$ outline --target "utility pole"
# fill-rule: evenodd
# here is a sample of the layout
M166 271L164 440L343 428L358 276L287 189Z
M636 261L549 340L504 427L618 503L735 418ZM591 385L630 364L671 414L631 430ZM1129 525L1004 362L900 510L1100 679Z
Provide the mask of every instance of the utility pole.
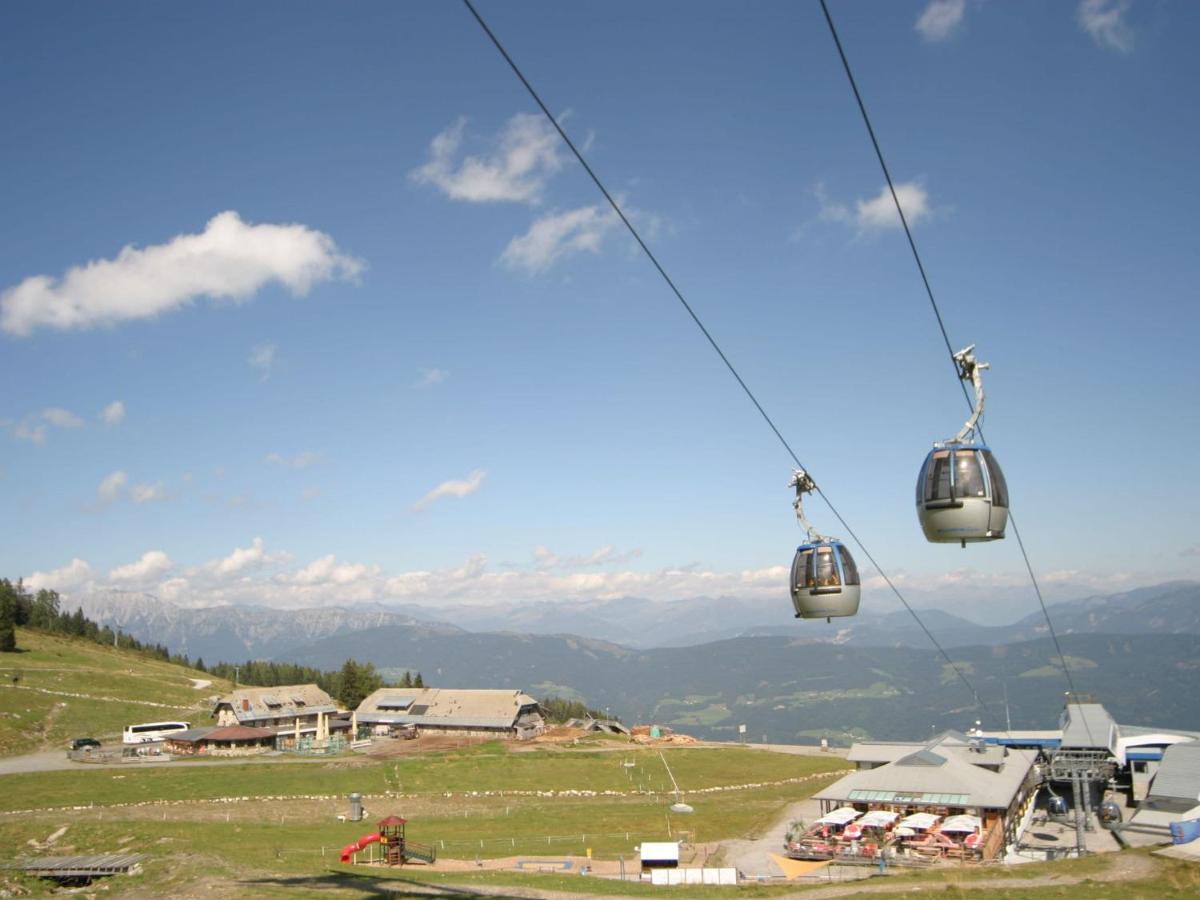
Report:
M235 673L233 682L236 689L239 680L238 675L239 677L240 666L235 665Z

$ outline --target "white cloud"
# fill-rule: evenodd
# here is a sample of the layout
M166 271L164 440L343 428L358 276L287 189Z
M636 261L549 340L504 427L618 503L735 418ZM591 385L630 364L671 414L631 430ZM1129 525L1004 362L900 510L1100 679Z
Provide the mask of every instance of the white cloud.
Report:
M41 415L44 420L55 427L66 428L79 428L83 426L84 422L80 417L71 412L61 408L51 407L42 411Z
M947 39L960 27L964 17L966 0L931 0L917 20L915 27L927 41L939 41Z
M24 579L24 586L34 592L43 589L61 591L67 591L81 587L88 583L92 576L91 568L87 562L78 558L74 558L65 566L48 572L36 571Z
M441 483L419 500L413 507L415 511L423 510L439 499L446 497L456 497L461 498L474 493L481 487L486 477L486 470L476 468L465 480L449 480Z
M108 503L115 501L120 495L129 480L126 471L117 470L104 477L98 486L97 491L98 498L103 502Z
M363 270L363 262L340 253L332 237L302 225L247 224L235 211L225 211L210 219L202 233L178 235L166 243L140 248L126 245L115 258L96 260L70 269L58 280L46 275L32 276L0 294L0 328L16 336L27 336L37 328L82 329L157 316L180 308L201 297L239 301L247 299L269 283L279 282L295 294L304 294L316 283L336 278L354 278Z
M170 602L177 602L186 598L189 591L190 584L187 578L181 577L177 577L166 580L158 585L156 591L160 597Z
M263 540L259 537L254 537L251 546L243 548L236 548L227 556L209 564L209 568L217 575L229 575L238 573L248 569L257 568L269 559L266 553Z
M419 370L419 376L416 387L427 387L443 383L448 378L450 373L446 370L437 368L424 368Z
M621 223L613 210L593 205L558 213L548 214L535 220L525 234L512 239L500 258L507 266L535 273L543 271L565 256L584 251L598 253L604 238Z
M820 206L819 217L823 220L852 225L861 233L902 227L890 189L885 184L876 196L868 200L857 199L853 212L846 204L834 201L829 197L823 183L819 182L814 187L813 192ZM908 223L911 228L932 214L932 208L927 191L916 181L896 183L895 191Z
M494 141L492 152L485 156L469 156L456 163L467 120L462 117L431 141L429 162L411 172L409 177L418 184L433 184L452 199L473 202L505 201L535 203L540 200L547 179L561 167L562 160L559 154L559 137L541 115L520 113L511 118Z
M47 441L48 429L46 425L40 422L35 418L27 417L15 425L12 430L15 437L41 446Z
M142 504L167 500L169 498L163 481L154 482L140 483L133 486L131 490L131 498L135 504Z
M173 568L174 564L165 552L156 550L147 552L137 561L115 568L109 572L109 579L115 581L143 583L155 580Z
M40 445L45 443L49 435L49 428L73 429L80 428L85 424L81 418L70 411L57 407L48 407L38 412L29 414L16 423L2 423L8 425L14 437Z
M1127 53L1132 51L1134 44L1134 34L1124 18L1131 5L1131 0L1081 0L1077 12L1077 17L1081 27L1089 34L1098 46Z
M113 402L108 405L100 412L99 417L103 423L110 426L114 426L121 423L124 419L126 415L126 410L123 402L118 400Z
M621 552L611 545L603 545L588 555L560 557L544 546L535 547L533 553L535 565L538 569L584 568L605 565L610 565L635 559L641 556L641 550L637 549Z
M277 359L278 346L273 343L262 343L253 348L247 360L248 364L260 371L262 380L266 381L269 377Z
M382 570L376 565L337 563L335 555L329 554L314 561L292 575L280 576L280 580L289 583L308 586L329 584L336 585L347 585L363 579L378 576Z
M263 460L269 464L300 470L307 468L321 460L321 454L311 451L303 451L294 456L289 457L273 452L266 455Z

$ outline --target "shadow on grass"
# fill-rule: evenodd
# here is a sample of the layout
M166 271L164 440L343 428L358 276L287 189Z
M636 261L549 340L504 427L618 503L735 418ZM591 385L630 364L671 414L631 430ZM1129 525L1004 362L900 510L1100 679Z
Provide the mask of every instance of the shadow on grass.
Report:
M384 880L373 880L370 876L333 872L320 875L243 879L238 882L251 892L256 888L263 890L277 887L280 891L297 890L324 890L339 889L360 897L433 897L445 900L468 900L479 897L500 898L518 898L522 895L501 893L498 889L476 890L459 886L441 885L416 879L391 876Z

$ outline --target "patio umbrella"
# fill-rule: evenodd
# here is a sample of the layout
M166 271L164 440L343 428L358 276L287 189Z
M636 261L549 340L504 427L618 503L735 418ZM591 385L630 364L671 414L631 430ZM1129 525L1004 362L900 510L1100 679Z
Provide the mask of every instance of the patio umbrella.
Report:
M982 823L980 817L969 815L958 815L949 818L942 826L941 830L944 832L973 832L979 829Z
M861 814L852 807L841 807L834 810L817 820L819 823L839 826L844 825L858 818Z
M902 826L919 830L925 830L931 827L939 821L941 817L930 813L916 813L905 817L898 823Z
M885 828L899 818L899 814L894 812L881 810L872 810L867 813L860 819L855 824L863 828L872 827L881 828Z

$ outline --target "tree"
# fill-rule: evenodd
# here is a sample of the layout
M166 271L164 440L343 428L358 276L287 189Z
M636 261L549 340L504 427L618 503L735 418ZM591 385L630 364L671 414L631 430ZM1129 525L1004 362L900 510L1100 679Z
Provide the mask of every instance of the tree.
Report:
M422 677L421 673L418 671L414 677L412 683L412 687L417 688L425 688L425 684Z
M16 652L17 646L15 629L17 620L17 597L11 589L0 588L0 652Z
M32 599L29 619L29 623L32 627L44 629L51 629L60 614L60 598L57 592L52 590L42 589L37 592L36 596Z
M413 685L411 673L406 669L398 685L400 688L411 688Z
M383 686L383 680L372 663L360 664L352 659L347 659L336 679L337 683L336 695L339 701L347 708L357 708L367 696Z

